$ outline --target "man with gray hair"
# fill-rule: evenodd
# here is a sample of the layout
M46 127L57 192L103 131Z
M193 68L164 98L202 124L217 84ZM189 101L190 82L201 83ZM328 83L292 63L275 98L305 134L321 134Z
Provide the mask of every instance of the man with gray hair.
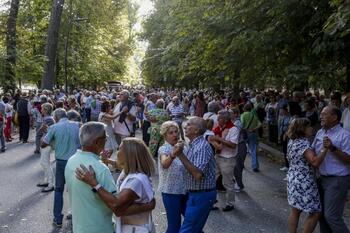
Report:
M187 123L185 130L186 135L190 141L188 150L185 152L186 156L183 152L183 145L180 143L175 145L174 155L178 157L187 171L185 176L186 182L185 186L188 194L188 199L183 223L179 232L181 233L188 232L201 232L207 220L210 211L216 199L215 167L215 162L213 150L203 135L206 130L206 122L203 118L197 117L191 117Z
M181 104L178 96L174 96L172 99L172 101L168 104L167 109L168 113L172 120L178 124L180 131L181 138L184 140L185 139L184 136L182 125L186 113L184 111L183 105Z
M217 127L218 122L218 118L217 113L220 111L221 107L220 103L219 102L214 100L214 101L209 102L208 107L208 112L203 115L203 120L212 119L214 124L214 127Z
M47 134L43 139L41 146L41 148L45 148L49 145L54 144L53 147L55 151L56 165L55 187L54 202L54 217L53 224L57 227L61 227L63 217L62 213L63 203L63 194L65 182L64 172L66 167L67 161L80 147L79 136L79 123L68 120L66 111L62 108L58 108L53 112L54 119L56 123L48 128Z
M99 122L87 122L81 128L79 134L80 141L82 149L77 151L68 161L65 171L65 178L67 182L68 192L73 214L73 232L78 233L89 233L98 232L111 233L114 231L112 223L112 210L99 198L96 195L90 187L76 178L75 173L76 168L80 168L81 164L87 167L91 167L94 169L97 181L105 190L113 194L116 194L116 188L113 177L107 166L100 161L99 154L103 151L107 136L106 133L104 124Z
M114 110L114 114L120 114L114 121L114 131L117 143L120 145L122 140L123 139L130 136L133 136L134 134L133 124L136 120L136 115L137 111L136 107L133 102L129 100L130 93L126 90L122 90L119 95L120 101L115 107Z
M240 133L240 128L234 126L231 121L231 113L226 110L222 110L218 112L218 126L214 130L215 136L211 136L209 139L210 143L215 147L216 157L215 156L216 164L216 178L218 178L221 174L223 178L223 184L227 191L226 194L226 205L223 209L223 211L230 211L234 209L235 193L234 169L236 165L236 159Z

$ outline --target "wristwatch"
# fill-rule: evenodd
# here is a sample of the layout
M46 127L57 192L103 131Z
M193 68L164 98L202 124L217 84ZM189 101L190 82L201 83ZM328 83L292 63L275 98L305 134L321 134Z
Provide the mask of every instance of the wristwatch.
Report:
M103 185L98 184L91 189L92 191L92 192L96 193L102 186Z

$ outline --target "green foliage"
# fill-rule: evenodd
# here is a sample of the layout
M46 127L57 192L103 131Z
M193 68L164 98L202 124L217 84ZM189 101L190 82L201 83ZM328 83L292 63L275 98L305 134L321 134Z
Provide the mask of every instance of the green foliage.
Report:
M127 63L132 53L134 46L135 36L131 30L136 21L136 13L137 7L128 0L86 0L82 1L66 0L63 12L59 38L56 76L56 87L62 87L65 83L64 62L66 37L68 41L67 64L68 83L70 87L91 87L104 86L105 82L111 80L117 80L124 81L127 70ZM21 0L17 22L17 61L15 69L17 81L35 84L39 87L43 74L43 69L45 61L45 49L48 26L52 1L42 0ZM0 74L3 75L3 59L5 59L5 35L3 32L0 41ZM0 12L0 24L1 28L6 28L6 22L8 11Z
M345 1L311 0L298 1L294 0L287 1L279 0L241 0L237 1L221 0L198 0L194 1L174 0L155 0L156 11L144 22L145 31L141 37L150 43L143 64L143 75L147 84L152 85L160 84L164 86L186 86L201 85L207 86L228 85L261 88L271 86L279 88L286 87L292 89L304 89L310 86L330 89L343 87L347 71L342 36L347 35L348 31L350 11Z

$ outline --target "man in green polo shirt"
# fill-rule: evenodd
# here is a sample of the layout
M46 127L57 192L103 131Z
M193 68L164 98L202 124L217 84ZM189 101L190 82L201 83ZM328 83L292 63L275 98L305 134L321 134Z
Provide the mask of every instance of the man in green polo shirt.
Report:
M258 136L258 130L261 126L261 124L257 116L254 111L252 111L253 106L249 101L243 108L244 112L241 116L241 120L243 128L244 129L246 129L248 136L248 141L247 139L250 154L251 156L251 165L254 172L259 172L259 165L257 156Z
M99 184L106 190L113 194L116 194L116 187L112 176L108 167L100 161L99 154L103 150L106 139L105 125L98 122L88 122L81 127L79 135L82 148L82 150L78 150L68 161L65 171L65 175L70 201L72 208L73 232L76 233L95 233L97 232L110 233L114 232L112 221L112 210L108 208L90 186L79 180L75 176L75 170L82 164L87 167L92 166L95 172L96 178Z

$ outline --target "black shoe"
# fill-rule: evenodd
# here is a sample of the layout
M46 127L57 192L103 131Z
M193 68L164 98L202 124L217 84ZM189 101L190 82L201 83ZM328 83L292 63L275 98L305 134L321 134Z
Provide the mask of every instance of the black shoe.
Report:
M6 150L6 148L2 148L1 151L1 152L5 152Z
M62 228L62 222L58 222L55 220L53 220L53 224L52 222L53 226L55 226L57 228Z
M257 172L256 173L261 171L257 168L255 168L254 167L253 172Z
M224 212L226 212L234 210L234 206L226 205L228 206L226 206L221 210Z
M48 187L48 183L39 183L35 186L40 187Z
M36 150L35 149L34 154L40 154L40 150Z
M67 220L71 220L72 218L72 214L70 213L68 214L67 214L66 218Z
M214 211L219 209L219 208L215 206L211 206L213 207L210 209Z
M24 140L23 143L28 143L28 141L26 140Z
M43 188L41 192L43 193L50 192L54 191L54 187L45 187L44 190Z

